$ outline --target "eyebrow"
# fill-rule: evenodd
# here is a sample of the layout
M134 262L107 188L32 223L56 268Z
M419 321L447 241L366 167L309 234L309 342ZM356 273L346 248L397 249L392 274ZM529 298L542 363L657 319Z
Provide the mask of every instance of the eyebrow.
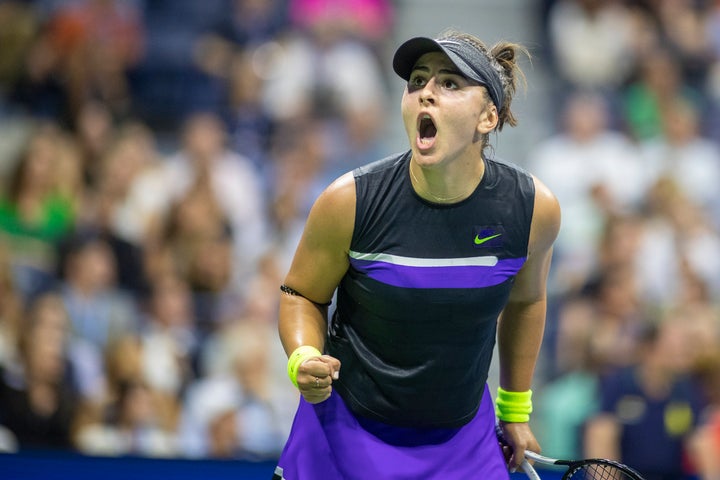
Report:
M448 74L457 75L463 77L465 76L457 69L449 68L442 68L438 70L438 73L444 74ZM421 65L413 67L413 71L419 70L427 73L427 72L431 71L429 67L422 65Z

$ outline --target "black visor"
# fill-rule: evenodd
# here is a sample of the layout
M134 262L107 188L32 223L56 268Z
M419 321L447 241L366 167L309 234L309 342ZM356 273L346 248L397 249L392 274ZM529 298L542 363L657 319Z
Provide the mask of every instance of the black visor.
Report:
M497 108L501 110L504 99L504 93L501 80L498 72L492 65L487 55L472 44L459 39L448 38L437 40L425 37L415 37L402 44L395 53L393 60L393 70L404 80L408 81L418 59L424 54L432 52L441 52L448 56L452 62L464 76L477 82L486 87L490 96Z

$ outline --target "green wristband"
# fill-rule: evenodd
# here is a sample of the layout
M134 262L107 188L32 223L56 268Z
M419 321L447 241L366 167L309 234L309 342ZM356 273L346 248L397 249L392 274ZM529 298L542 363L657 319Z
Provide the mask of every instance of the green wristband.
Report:
M295 387L298 387L297 378L298 369L301 364L308 359L321 356L322 354L317 348L307 345L303 345L294 350L288 358L287 369L288 375Z
M523 392L510 392L505 390L499 386L496 401L496 416L502 421L510 423L525 423L529 421L530 415L533 409L531 400L532 394L532 390L528 390Z

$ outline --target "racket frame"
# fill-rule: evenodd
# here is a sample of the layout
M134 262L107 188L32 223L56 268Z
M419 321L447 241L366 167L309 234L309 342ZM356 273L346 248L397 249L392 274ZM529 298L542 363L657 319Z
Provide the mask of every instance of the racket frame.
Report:
M619 462L605 459L589 459L573 461L550 458L529 450L525 450L525 458L522 463L521 467L528 477L532 480L540 480L539 476L533 467L528 461L528 459L541 464L566 466L568 469L561 478L565 479L570 473L573 473L585 465L604 465L614 467L623 472L627 475L629 479L640 480L644 480L642 476L636 471L630 467Z

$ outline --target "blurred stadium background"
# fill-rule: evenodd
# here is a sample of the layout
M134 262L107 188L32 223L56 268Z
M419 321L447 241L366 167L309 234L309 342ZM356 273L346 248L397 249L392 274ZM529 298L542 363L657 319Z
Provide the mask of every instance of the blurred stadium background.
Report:
M548 456L615 456L655 478L717 478L720 473L720 343L720 1L705 0L0 0L0 453L0 477L12 479L156 477L268 478L290 427L298 396L285 376L285 357L276 335L277 292L313 199L342 172L407 147L398 107L403 84L389 69L393 50L412 35L436 35L449 26L473 32L490 44L504 39L526 44L533 58L522 63L529 83L512 104L521 124L492 138L497 157L527 167L557 193L565 218L552 265L547 333L536 375L534 429Z

